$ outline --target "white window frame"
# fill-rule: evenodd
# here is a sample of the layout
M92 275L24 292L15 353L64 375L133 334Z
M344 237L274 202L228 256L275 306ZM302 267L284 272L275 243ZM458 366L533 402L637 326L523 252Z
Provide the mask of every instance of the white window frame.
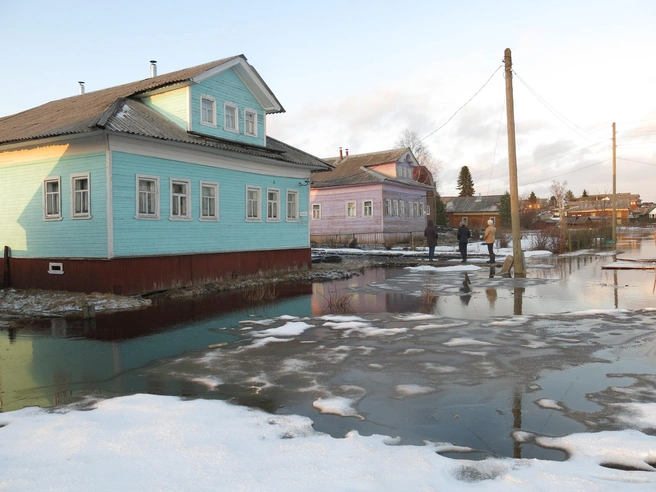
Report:
M286 190L286 222L295 222L299 220L299 194L298 190ZM289 198L292 197L292 200Z
M200 207L199 212L199 221L207 221L214 222L219 221L219 182L200 181L199 188L199 203ZM214 190L213 207L211 202L212 198L203 194L204 188L209 188ZM212 213L209 214L205 213L206 208ZM208 207L204 207L206 202L208 203Z
M208 126L215 128L217 127L216 102L216 100L214 97L204 94L200 96L200 112L199 119L201 125ZM210 113L211 121L204 119L204 114L205 110L202 104L206 101L209 102L211 105Z
M321 220L321 204L319 203L314 203L316 204L312 204L312 219L315 220Z
M43 179L42 189L43 191L43 219L47 221L55 221L62 220L61 205L61 178L58 176L48 177ZM47 189L49 183L54 183L57 183L57 192L49 192ZM49 204L55 204L57 208L56 213L50 208ZM51 202L50 197L53 197L55 201Z
M239 128L238 107L236 104L229 102L224 102L224 130L230 132L239 133ZM228 114L230 111L234 117L234 127L230 127L228 124Z
M419 209L419 215L420 217L424 217L424 204L420 202L418 205Z
M466 225L468 224L468 217L462 217L460 221Z
M258 113L253 109L247 108L243 110L244 116L244 134L248 136L257 137L258 135ZM248 115L253 115L253 132L248 131Z
M399 214L401 217L405 217L405 201L403 200L399 200Z
M169 220L178 221L191 220L191 202L192 198L191 187L191 181L187 179L175 178L170 178L170 213ZM174 193L174 185L185 185L186 193ZM177 202L178 213L174 215L174 204ZM187 208L184 214L181 212L183 205Z
M392 210L393 216L397 216L399 215L398 210L399 210L398 205L398 199L394 199L392 202Z
M417 202L413 202L413 208L414 216L416 217L420 217L419 212L418 204Z
M71 188L70 192L71 198L71 219L91 219L90 198L90 173L83 173L81 174L75 174L71 175ZM81 202L85 202L87 211L85 212L76 212L76 199L79 194L81 197ZM76 190L76 182L86 180L87 184L86 190Z
M413 202L409 201L408 202L408 217L414 217L414 213Z
M385 198L385 214L386 216L390 216L392 212L392 210L391 199L387 198L386 200Z
M362 212L362 216L365 217L373 217L373 200L371 199L365 199L367 200L363 200Z
M154 220L160 220L160 181L159 177L155 176L141 175L137 174L135 186L136 192L136 199L135 218L139 219ZM155 187L154 191L144 192L145 193L151 193L154 197L154 213L140 213L140 200L141 192L139 186L140 180L153 182L155 183Z
M48 267L48 272L49 274L62 275L64 274L63 263L59 262L49 262Z
M251 186L246 186L246 209L245 211L246 221L251 222L261 222L261 197L262 191L261 187ZM250 191L251 192L255 193L255 199L251 200L249 196ZM254 203L255 207L251 207L251 203Z
M280 189L276 188L267 188L267 222L280 222L280 212L281 208L280 203ZM270 198L270 194L275 194L274 199Z
M356 218L357 214L356 207L356 201L347 201L345 204L345 217L349 219Z

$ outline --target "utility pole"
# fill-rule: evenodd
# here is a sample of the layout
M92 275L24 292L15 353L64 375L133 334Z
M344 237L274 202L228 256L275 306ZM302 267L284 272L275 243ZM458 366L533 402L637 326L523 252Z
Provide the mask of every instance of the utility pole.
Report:
M613 167L612 175L613 196L612 203L612 220L611 229L612 233L611 240L616 241L617 208L616 181L616 124L617 123L613 122L612 127L612 169Z
M512 237L513 243L513 266L515 277L525 277L525 269L523 252L521 248L521 236L519 210L518 185L517 172L515 130L514 111L512 76L512 69L511 50L507 47L504 53L506 96L507 122L508 144L509 169Z

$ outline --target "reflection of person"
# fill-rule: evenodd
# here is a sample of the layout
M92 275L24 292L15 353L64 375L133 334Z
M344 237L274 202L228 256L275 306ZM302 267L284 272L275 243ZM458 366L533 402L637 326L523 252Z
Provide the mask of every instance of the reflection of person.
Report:
M427 227L425 228L424 235L426 237L428 249L428 257L429 261L433 261L434 253L438 238L438 234L433 222L430 218L427 222Z
M487 263L495 263L495 255L493 250L494 246L496 229L494 226L494 222L491 218L487 222L488 226L484 233L484 241L487 246L490 258Z
M467 246L468 240L471 235L470 230L466 226L464 220L460 225L460 226L457 232L457 237L459 244L459 249L462 259L462 263L466 262L467 258Z

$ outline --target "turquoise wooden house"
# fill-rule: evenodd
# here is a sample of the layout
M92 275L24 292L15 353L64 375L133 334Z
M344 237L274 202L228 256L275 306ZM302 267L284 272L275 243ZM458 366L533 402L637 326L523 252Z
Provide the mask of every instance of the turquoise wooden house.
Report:
M153 61L149 79L84 94L82 83L79 94L0 119L0 247L5 246L0 262L4 286L125 294L139 294L250 274L311 268L308 210L310 173L332 169L328 163L266 135L266 116L285 109L243 54L159 76Z

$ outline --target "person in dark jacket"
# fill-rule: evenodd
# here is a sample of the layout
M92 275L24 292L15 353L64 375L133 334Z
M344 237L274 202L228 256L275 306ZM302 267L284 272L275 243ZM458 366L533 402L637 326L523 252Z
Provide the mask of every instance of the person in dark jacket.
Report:
M433 261L434 253L438 238L438 234L433 222L430 218L427 222L427 227L425 228L424 235L426 239L429 252L428 253L428 257L429 261Z
M470 230L466 226L465 222L461 222L460 226L457 232L457 237L459 245L459 249L462 259L461 263L465 263L467 260L467 249L468 239L470 238L471 234Z

